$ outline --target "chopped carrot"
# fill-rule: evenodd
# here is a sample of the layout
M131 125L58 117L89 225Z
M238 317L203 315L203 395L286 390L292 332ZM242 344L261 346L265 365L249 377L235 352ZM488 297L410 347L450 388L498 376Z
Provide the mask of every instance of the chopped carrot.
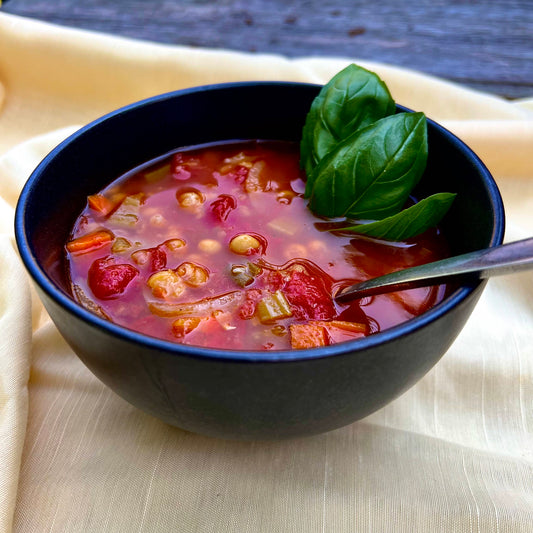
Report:
M299 349L324 346L358 338L366 336L367 328L364 324L344 321L334 320L332 321L311 321L305 324L294 324L290 326L291 340L291 344L292 348Z
M330 344L336 344L336 343L355 339L366 336L367 330L367 326L363 324L345 321L334 320L329 322L322 322L328 333Z
M99 248L110 242L114 239L114 234L107 230L100 230L82 236L68 242L66 246L68 251L74 254L79 254L89 252Z
M114 208L116 204L101 194L96 194L88 196L88 204L91 209L95 211L104 216L108 215Z

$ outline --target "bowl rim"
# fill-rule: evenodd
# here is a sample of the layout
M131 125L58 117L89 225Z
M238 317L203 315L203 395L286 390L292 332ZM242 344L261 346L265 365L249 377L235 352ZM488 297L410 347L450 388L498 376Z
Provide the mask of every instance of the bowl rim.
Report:
M149 97L116 109L90 122L70 135L49 152L29 176L21 192L16 206L14 224L16 245L24 265L36 284L45 294L66 311L93 327L119 338L124 341L134 343L146 348L178 357L188 357L212 360L258 363L302 361L364 352L374 346L387 344L402 336L412 334L451 311L486 281L479 280L471 285L458 288L436 305L420 315L370 336L329 346L297 350L249 351L213 348L176 343L149 336L116 324L102 318L84 308L60 289L39 264L26 235L26 207L34 186L49 164L58 154L87 132L116 117L133 110L189 94L261 86L315 87L320 88L319 84L285 81L240 81L205 85L172 91ZM505 229L505 216L502 198L496 183L488 169L470 147L448 130L428 117L428 123L469 159L477 169L487 190L494 215L494 221L489 248L502 243ZM401 109L409 110L398 104Z

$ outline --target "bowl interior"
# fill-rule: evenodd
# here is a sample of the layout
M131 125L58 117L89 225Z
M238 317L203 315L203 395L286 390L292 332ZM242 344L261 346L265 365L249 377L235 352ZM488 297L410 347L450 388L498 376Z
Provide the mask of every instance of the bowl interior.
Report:
M225 140L258 139L299 140L307 111L320 86L307 84L266 82L230 84L192 89L155 97L119 110L96 121L76 133L52 151L31 176L21 196L16 216L16 234L23 259L33 275L38 272L44 275L37 280L49 292L59 291L69 294L63 249L74 221L84 207L87 196L98 191L111 181L133 167L180 147ZM429 157L425 176L415 193L421 198L436 192L458 192L458 196L442 225L454 255L498 244L503 240L504 222L503 208L498 190L488 171L474 154L461 141L430 120L428 126Z

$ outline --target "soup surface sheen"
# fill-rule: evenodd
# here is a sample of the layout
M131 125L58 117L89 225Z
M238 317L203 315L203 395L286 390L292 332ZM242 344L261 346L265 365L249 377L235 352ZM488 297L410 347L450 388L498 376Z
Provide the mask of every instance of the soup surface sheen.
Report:
M389 243L365 237L330 232L335 223L313 216L303 196L305 184L299 165L298 145L290 143L252 141L213 145L180 151L135 169L88 198L88 204L76 222L65 252L74 296L84 307L122 326L170 341L226 349L249 350L277 350L321 346L369 335L416 316L443 299L445 287L422 288L372 297L339 306L331 299L338 287L444 257L447 249L443 237L435 229L405 243Z

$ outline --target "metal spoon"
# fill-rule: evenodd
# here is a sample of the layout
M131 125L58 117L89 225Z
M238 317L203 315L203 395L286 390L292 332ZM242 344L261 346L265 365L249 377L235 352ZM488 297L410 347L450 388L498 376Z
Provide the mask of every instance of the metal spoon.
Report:
M368 296L412 288L436 285L450 281L479 279L497 275L513 273L533 268L533 237L507 244L477 251L414 267L395 272L342 288L333 298L340 303Z

